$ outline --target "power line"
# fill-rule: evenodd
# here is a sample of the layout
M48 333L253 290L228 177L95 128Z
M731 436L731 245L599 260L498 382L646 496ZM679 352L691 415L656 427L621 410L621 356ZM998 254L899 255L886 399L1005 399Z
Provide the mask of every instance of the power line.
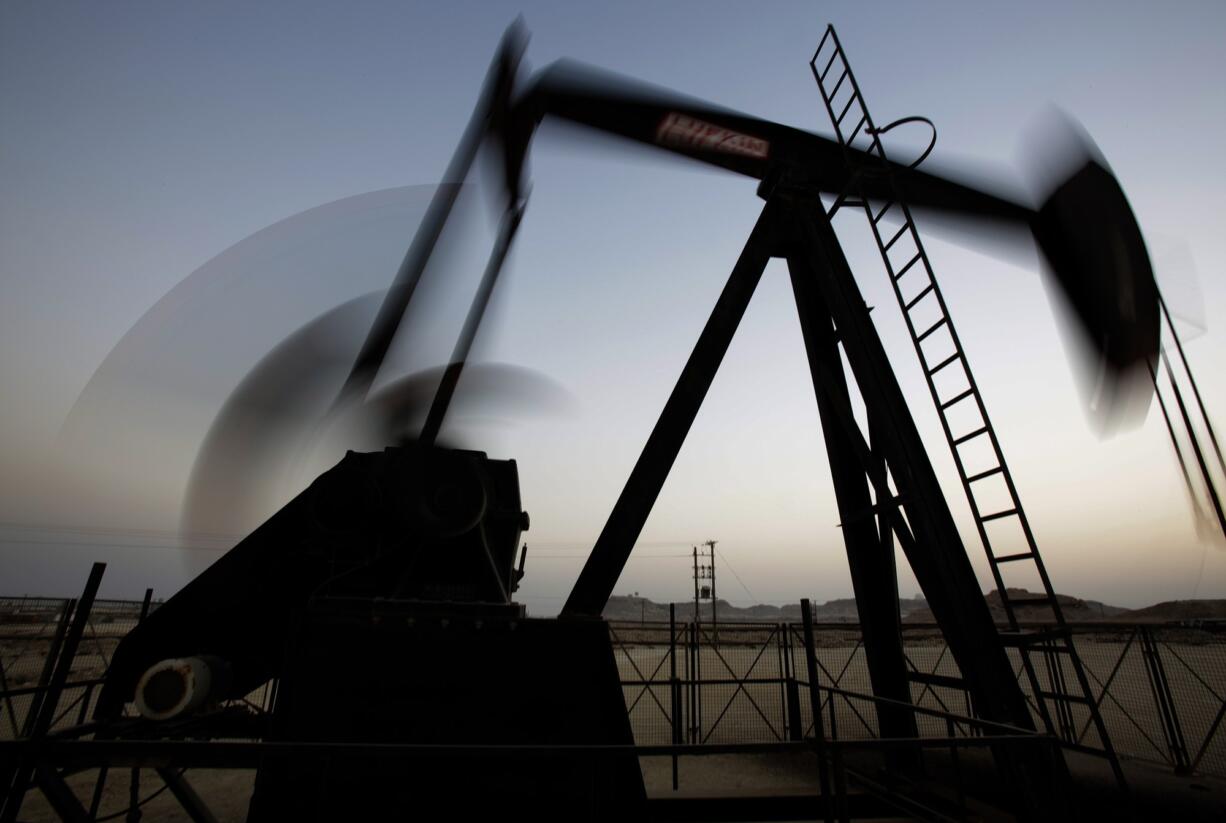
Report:
M166 538L189 538L207 541L223 541L238 542L244 535L203 532L190 533L174 530L127 528L96 526L86 526L74 524L57 525L44 523L25 523L14 521L0 521L0 528L17 531L72 533L87 535L104 535L143 539Z
M734 576L751 600L756 603L757 599L752 594L739 575L732 566L730 562L726 559L722 552L716 549L716 551L721 559L727 566Z
M146 549L162 551L194 551L225 552L230 547L224 546L176 546L152 544L127 543L101 540L97 541L76 541L34 540L14 538L0 538L0 544L4 545L25 546L41 545L68 548L108 548L131 549Z
M587 559L587 555L546 554L532 554L531 556L534 561L541 560L550 561L557 560L581 562ZM688 559L688 556L672 555L651 555L638 558L631 557L631 561L638 559L647 560L656 560L667 559L672 560L684 557Z

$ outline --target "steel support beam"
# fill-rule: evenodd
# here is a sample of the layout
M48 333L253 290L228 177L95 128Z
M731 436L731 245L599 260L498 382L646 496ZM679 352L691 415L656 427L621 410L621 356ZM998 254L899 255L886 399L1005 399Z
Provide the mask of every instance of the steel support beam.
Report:
M788 204L788 225L780 228L789 244L788 256L806 262L837 328L846 358L869 413L876 416L877 449L889 466L914 539L900 542L982 718L1027 729L1034 729L1030 712L991 616L936 475L841 246L819 198L802 193ZM1010 775L1029 817L1050 820L1067 818L1067 799L1053 789L1059 784L1060 762L997 749L998 762Z
M775 232L776 204L767 202L712 313L630 476L574 586L562 611L564 617L599 616L608 600L695 418L768 261L775 251Z
M181 771L177 771L171 768L161 767L156 770L159 776L178 800L183 809L194 823L217 823L217 819L204 801L186 779Z
M883 509L876 517L866 474L877 467L865 466L853 442L854 433L844 431L843 421L854 421L849 391L829 310L817 289L817 276L804 258L791 254L788 263L828 457L874 694L902 703L912 702L902 642L897 583L890 529L886 526L879 532L875 521L886 523L891 513ZM913 737L918 734L914 714L893 703L877 703L876 708L881 736L893 738ZM893 506L893 502L878 494L878 506Z
M913 570L984 717L1023 728L1034 728L1029 711L1015 678L936 475L849 266L819 200L814 200L787 212L793 218L790 257L806 263L818 291L833 317L847 360L867 408L880 422L877 448L890 467L915 541L902 544Z

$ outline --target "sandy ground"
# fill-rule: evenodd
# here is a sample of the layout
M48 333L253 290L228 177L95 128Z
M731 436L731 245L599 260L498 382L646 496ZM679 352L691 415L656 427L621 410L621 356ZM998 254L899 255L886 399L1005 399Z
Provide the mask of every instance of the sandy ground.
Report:
M679 762L679 796L790 794L817 792L816 763L809 754L793 755L727 755L681 758ZM249 770L195 770L186 775L192 786L204 799L219 821L244 822L254 783L254 772ZM99 810L99 819L118 813L121 820L128 805L131 769L109 773ZM673 795L671 758L653 757L640 760L649 798ZM141 807L143 821L191 821L170 791L166 789ZM30 823L48 823L59 819L39 791L28 794L19 819ZM91 770L70 777L68 783L87 807L99 772ZM141 770L139 795L145 799L165 785L152 770Z
M1072 754L1067 758L1079 789L1081 819L1117 818L1127 810L1135 811L1141 820L1178 820L1193 823L1219 823L1226 818L1226 781L1198 776L1178 776L1135 761L1126 764L1132 794L1120 795L1109 770L1101 760ZM772 755L723 755L679 759L679 789L675 794L671 785L671 760L666 757L643 758L641 765L649 797L735 797L818 793L815 759L807 753ZM225 770L197 770L187 776L220 822L245 820L254 780L253 771ZM130 769L110 774L100 808L100 820L111 814L123 820L128 801ZM982 787L989 799L999 790L991 758L971 756L961 760L962 775L967 784ZM190 821L170 792L165 790L141 807L142 821ZM39 792L30 792L19 819L31 823L59 820ZM74 775L68 782L86 805L93 791L97 771ZM145 798L164 786L153 771L141 771L140 796ZM939 776L944 768L938 758L930 763L932 773Z
M251 770L194 770L187 775L188 781L207 804L218 821L245 821L256 774ZM169 789L152 796L166 786L153 770L142 769L139 780L139 798L153 798L140 807L142 821L191 821ZM115 819L124 820L129 803L132 769L123 769L108 773L102 800L99 806L98 819L103 820L112 815L119 815ZM31 791L26 797L19 819L31 823L41 823L60 820L39 791ZM67 782L87 809L97 781L98 770L90 770L69 777Z

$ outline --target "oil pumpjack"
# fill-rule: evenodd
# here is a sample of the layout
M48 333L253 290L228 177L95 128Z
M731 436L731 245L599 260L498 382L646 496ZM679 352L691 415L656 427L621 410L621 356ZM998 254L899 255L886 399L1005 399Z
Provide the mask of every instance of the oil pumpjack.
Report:
M1100 379L1109 386L1149 362L1158 346L1158 307L1152 272L1137 223L1113 174L1092 153L1036 207L853 148L848 141L832 140L561 61L526 80L518 75L525 37L514 27L503 41L474 115L337 402L360 403L389 347L479 146L492 143L502 161L504 215L488 266L420 436L379 453L351 453L156 611L120 644L96 716L115 723L132 700L147 718L123 734L173 735L200 705L244 694L272 678L279 684L266 739L276 741L491 746L632 745L633 741L608 630L600 617L769 259L787 261L849 555L874 693L904 704L911 700L898 623L892 540L903 549L957 662L978 717L1026 729L1035 725L908 407L830 221L823 194L862 204L879 223L890 209L925 208L1011 224L1031 231L1099 357ZM526 527L515 463L435 443L482 316L525 210L525 156L539 122L560 118L756 179L765 206L558 619L528 618L512 598L524 566L515 556ZM638 817L646 797L636 758L622 754L593 764L560 753L483 762L474 755L438 756L408 753L372 760L359 754L267 760L259 771L250 818L371 816L386 808L446 807L457 816L491 814L526 803L540 819L571 819L580 808L606 820ZM1002 747L996 758L1009 769L1031 816L1059 815L1058 764ZM915 717L897 704L878 711L883 736L916 737ZM866 405L870 438L854 419L843 357Z

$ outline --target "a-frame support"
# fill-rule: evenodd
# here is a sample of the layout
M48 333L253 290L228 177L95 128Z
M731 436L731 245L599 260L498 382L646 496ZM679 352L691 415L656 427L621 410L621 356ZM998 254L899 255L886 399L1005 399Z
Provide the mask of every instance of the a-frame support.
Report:
M909 702L909 688L902 650L892 540L897 537L950 648L980 718L1033 730L1030 712L998 634L929 458L835 233L817 194L774 188L707 323L563 609L563 617L592 617L600 615L656 500L770 258L783 256L788 262L834 482L874 690L880 696ZM1044 797L1053 777L1049 757L1000 753L1024 798ZM871 450L853 416L839 350L840 344L865 405L873 442ZM916 722L908 710L878 712L884 735L914 736Z
M819 200L789 195L769 198L708 321L564 607L563 616L599 616L610 595L686 437L770 257L788 260L828 449L858 595L868 595L862 604L874 660L895 660L873 668L883 674L875 684L884 696L905 697L896 662L902 655L887 648L898 642L896 586L882 536L868 516L879 512L888 519L960 667L981 717L1031 729L1031 717L999 638L934 471L844 255ZM837 346L841 345L866 407L876 441L871 451L853 417ZM884 463L888 464L898 493L897 499L888 488ZM873 507L864 481L867 477L881 506Z
M857 590L868 595L864 605L873 658L895 662L873 667L883 673L880 684L884 695L905 697L897 672L898 652L888 650L898 636L895 587L891 563L884 556L881 536L866 515L874 512L863 479L868 477L902 547L957 660L981 717L1031 729L1032 721L929 459L835 234L817 199L775 196L768 201L662 413L563 609L564 616L600 615L675 460L770 256L787 257L826 437ZM853 418L834 336L836 331L879 441L871 452ZM887 484L883 460L889 465L899 495L895 499Z
M671 469L770 257L787 258L829 454L876 692L884 696L907 700L892 559L885 543L886 530L875 528L872 515L881 514L891 525L959 665L980 717L1032 729L1031 718L926 452L833 229L817 198L770 197L707 323L563 609L563 616L597 616L602 611ZM863 399L877 443L871 451L852 415L837 346L840 342ZM886 723L901 731L910 727L910 721L902 717ZM899 495L890 491L883 462L888 465ZM879 505L873 506L864 480L867 476Z
M780 205L768 200L680 376L562 610L562 616L599 616L608 600L696 416L769 259L778 252L777 225Z

